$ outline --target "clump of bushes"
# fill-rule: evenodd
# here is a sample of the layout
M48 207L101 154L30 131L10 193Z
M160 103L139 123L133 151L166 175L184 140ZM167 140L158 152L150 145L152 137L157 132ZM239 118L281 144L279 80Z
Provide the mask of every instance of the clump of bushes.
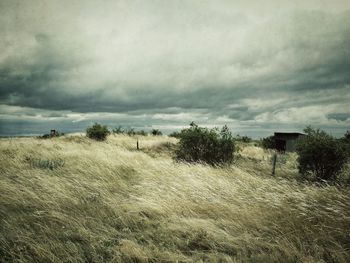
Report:
M147 132L143 131L145 130L139 130L141 131L136 131L136 135L147 136Z
M146 132L143 130L135 131L135 129L133 128L129 128L125 129L121 126L118 127L113 129L112 132L114 134L125 134L130 136L139 135L143 136L147 136L147 132Z
M275 146L275 141L274 136L269 136L261 139L261 144L263 148L268 149L275 149L276 145Z
M234 142L234 138L226 125L220 131L216 128L213 129L203 128L193 122L190 124L190 128L182 130L179 137L180 139L176 153L176 159L179 160L189 162L204 162L213 165L231 163L233 159L233 155L235 147Z
M102 141L106 140L107 136L111 133L110 132L107 127L108 126L97 124L99 123L95 123L92 127L87 128L86 133L87 137L98 141Z
M154 136L161 136L162 134L162 132L158 129L152 129L151 134Z
M249 143L252 142L252 138L251 138L247 136L240 136L238 133L237 136L235 138L236 141L240 141L245 143Z
M344 143L350 144L350 131L347 131L341 139Z
M180 138L181 134L180 132L175 131L171 133L170 132L169 137Z
M335 180L337 176L346 163L348 158L348 156L345 144L341 141L334 138L334 137L319 129L314 129L308 126L304 131L307 135L298 142L296 150L298 154L299 170L300 174L306 177L313 175L317 181L328 181Z
M57 131L54 132L56 133L45 134L41 136L36 137L39 139L50 139L50 138L63 136L65 135L64 133L60 133Z
M341 143L345 144L346 149L349 156L350 156L350 131L347 131L341 139L340 138Z
M122 126L119 126L115 128L112 130L113 135L114 134L124 134L125 132L125 131Z
M132 136L136 135L136 132L134 128L127 128L129 129L125 129L124 132L126 134L130 136Z
M343 141L350 144L350 131L347 131L342 138Z

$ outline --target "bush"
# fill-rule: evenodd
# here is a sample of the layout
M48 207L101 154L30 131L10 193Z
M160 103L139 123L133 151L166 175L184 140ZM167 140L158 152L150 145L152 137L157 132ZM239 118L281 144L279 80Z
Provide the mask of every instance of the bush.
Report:
M130 136L136 135L147 136L147 132L146 132L143 130L135 131L135 129L133 128L124 129L122 126L118 126L118 127L113 129L112 132L114 134L126 134Z
M39 139L46 139L53 138L49 135L51 134L45 134L41 136L36 137Z
M162 132L160 130L156 129L152 129L151 134L155 136L161 136L162 134Z
M134 128L129 128L125 130L124 133L125 133L130 136L136 135L136 132Z
M350 144L350 131L347 131L342 138L342 139L345 143Z
M123 126L119 126L115 128L112 130L113 135L114 134L124 134L125 132L125 130L121 127Z
M253 140L249 137L247 136L242 136L241 138L242 142L249 143Z
M236 141L240 141L245 143L249 143L253 140L249 137L247 136L240 136L238 133L237 136L235 138Z
M110 132L107 127L108 126L103 126L97 123L96 123L91 127L87 128L86 133L87 137L100 141L104 141L110 133Z
M262 138L261 140L261 144L263 148L268 149L275 149L275 141L274 136L270 136L268 137Z
M205 162L212 165L228 163L231 163L233 159L234 147L234 140L230 131L226 125L219 131L216 129L209 129L200 127L193 122L190 124L190 128L182 130L179 137L180 139L176 153L176 158L183 161L190 162Z
M347 131L341 139L340 137L340 143L342 143L346 149L348 157L349 155L350 157L350 131Z
M299 141L296 148L298 155L299 167L299 171L303 176L314 175L318 181L329 180L334 180L345 164L347 160L347 156L346 149L343 143L325 132L318 129L312 129L310 126L303 130L308 135Z
M169 137L180 138L181 134L182 133L178 132L175 131L171 133L170 132Z
M60 133L57 131L56 130L54 134L49 133L51 134L45 134L41 136L37 136L37 139L50 139L54 137L58 137L66 135L64 133Z
M147 136L147 132L143 131L145 130L139 130L141 131L136 131L136 135Z

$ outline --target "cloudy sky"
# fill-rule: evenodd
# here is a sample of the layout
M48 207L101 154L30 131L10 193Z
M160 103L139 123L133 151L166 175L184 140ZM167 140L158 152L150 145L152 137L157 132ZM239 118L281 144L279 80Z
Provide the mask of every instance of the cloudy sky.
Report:
M226 124L236 133L259 137L268 135L275 131L300 131L307 125L322 128L337 136L342 135L350 126L350 0L281 0L251 1L247 0L215 1L127 0L123 1L33 0L0 0L0 135L45 133L54 128L66 132L81 131L96 121L115 127L121 125L142 129L159 128L166 132L179 129L193 121L208 127Z

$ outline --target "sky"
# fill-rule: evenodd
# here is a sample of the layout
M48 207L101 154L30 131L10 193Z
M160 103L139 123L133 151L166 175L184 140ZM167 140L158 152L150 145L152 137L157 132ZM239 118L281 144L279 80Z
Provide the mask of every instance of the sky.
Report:
M324 0L208 1L144 0L140 1L38 0L0 0L0 135L24 135L48 133L51 128L64 132L78 132L97 122L113 127L122 126L148 130L156 128L166 133L186 127L192 120L202 126L210 127L228 125L234 134L248 135L256 138L270 135L277 131L301 132L307 125L320 128L338 137L350 129L350 0Z

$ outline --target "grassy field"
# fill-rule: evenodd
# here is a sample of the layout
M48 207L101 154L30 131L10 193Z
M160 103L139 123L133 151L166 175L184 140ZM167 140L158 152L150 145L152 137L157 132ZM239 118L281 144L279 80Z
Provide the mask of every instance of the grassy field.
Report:
M120 135L109 137L106 142L96 142L82 136L61 137L45 140L30 138L0 139L0 262L201 262L350 262L350 197L349 188L332 186L318 186L302 183L295 179L297 175L296 156L292 154L280 156L275 177L271 177L271 153L254 146L242 146L233 166L222 168L214 168L203 164L192 165L177 163L172 160L172 152L176 139L165 137L139 137L141 150L136 150L136 138Z

